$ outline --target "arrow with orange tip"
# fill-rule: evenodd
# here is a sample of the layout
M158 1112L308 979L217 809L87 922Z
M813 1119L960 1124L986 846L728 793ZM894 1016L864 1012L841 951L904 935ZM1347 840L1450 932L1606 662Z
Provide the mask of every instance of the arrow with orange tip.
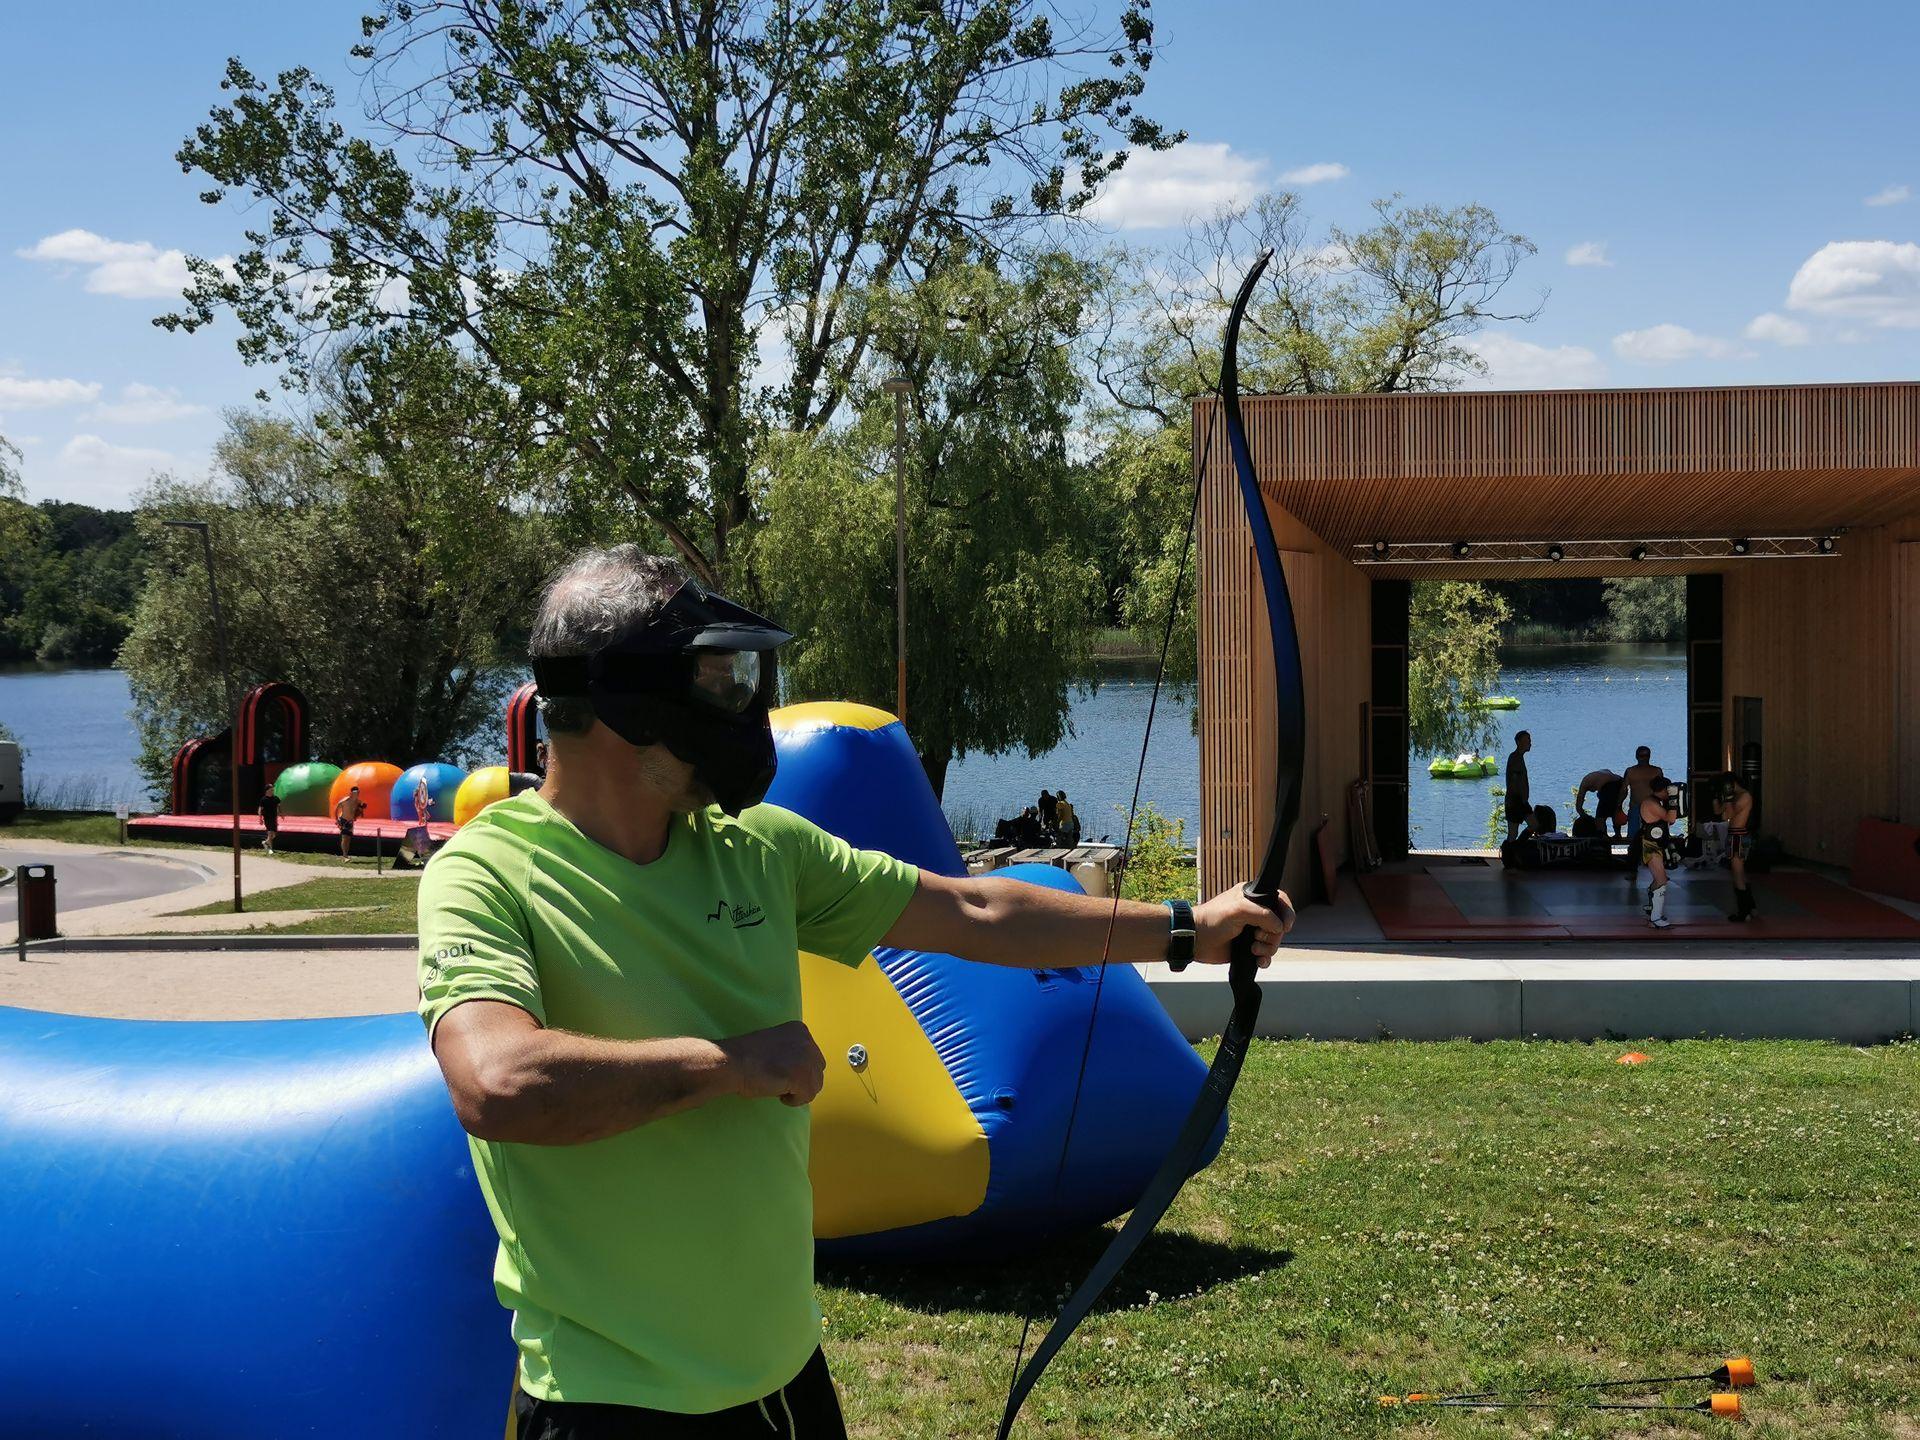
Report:
M1660 1385L1705 1380L1734 1391L1755 1385L1756 1373L1750 1358L1738 1356L1728 1359L1712 1371L1693 1374L1633 1378L1596 1382L1584 1382L1560 1386L1542 1386L1508 1390L1438 1394L1415 1393L1400 1397L1381 1397L1381 1404L1424 1404L1486 1399L1505 1395L1534 1395L1569 1391L1632 1388L1649 1388Z
M1741 1402L1737 1393L1729 1391L1714 1394L1706 1400L1691 1404L1651 1402L1608 1402L1592 1401L1576 1402L1576 1407L1610 1411L1694 1411L1732 1418L1742 1414ZM1430 1397L1416 1394L1403 1397L1381 1396L1379 1402L1384 1407L1419 1404L1440 1408L1497 1409L1502 1408L1562 1408L1551 1400L1510 1400Z

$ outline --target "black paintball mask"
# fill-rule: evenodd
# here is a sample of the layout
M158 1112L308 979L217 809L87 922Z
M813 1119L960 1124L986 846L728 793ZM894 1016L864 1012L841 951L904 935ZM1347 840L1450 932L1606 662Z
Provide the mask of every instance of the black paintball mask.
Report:
M773 672L762 657L793 638L790 632L689 580L651 617L589 655L533 657L532 667L538 692L545 697L585 698L603 724L635 747L658 743L688 765L726 813L733 816L763 799L776 773L776 755L769 717Z

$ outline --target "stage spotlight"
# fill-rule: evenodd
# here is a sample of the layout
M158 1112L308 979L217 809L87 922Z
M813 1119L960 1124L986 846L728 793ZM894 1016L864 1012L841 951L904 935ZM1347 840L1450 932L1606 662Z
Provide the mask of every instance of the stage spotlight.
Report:
M1630 552L1630 558L1637 562L1644 562L1648 557L1649 553L1647 545L1642 544L1634 546Z
M1731 545L1732 553L1739 556L1746 556L1750 551L1750 542L1745 538L1737 538L1732 540Z
M1464 559L1470 555L1472 546L1467 542L1458 540L1452 547L1455 558Z
M1549 545L1546 551L1546 558L1552 562L1558 562L1564 559L1564 549L1559 543Z
M1372 555L1377 559L1384 559L1388 556L1390 549L1389 543L1383 539L1376 539L1371 546Z
M1832 554L1836 548L1836 541L1832 535L1819 537L1817 541L1817 551L1822 554Z

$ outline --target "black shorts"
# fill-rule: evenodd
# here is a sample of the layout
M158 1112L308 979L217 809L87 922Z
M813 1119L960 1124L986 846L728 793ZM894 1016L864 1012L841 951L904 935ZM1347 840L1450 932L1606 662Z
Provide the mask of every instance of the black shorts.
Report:
M1619 814L1623 782L1608 782L1599 788L1596 798L1596 817L1604 821L1613 819Z
M817 1350L794 1379L762 1399L712 1413L692 1415L610 1404L540 1400L522 1393L515 1397L516 1440L737 1440L845 1440L846 1432L834 1386L822 1350Z
M343 835L350 835L353 833L355 821L343 818L338 818L336 822L339 832Z

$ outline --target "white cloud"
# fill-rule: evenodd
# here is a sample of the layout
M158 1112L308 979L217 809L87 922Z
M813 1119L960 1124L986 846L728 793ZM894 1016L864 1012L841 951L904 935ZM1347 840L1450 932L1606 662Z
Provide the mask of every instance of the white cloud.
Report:
M38 468L27 476L30 491L37 492L37 497L76 501L117 509L130 508L135 495L157 471L179 471L187 466L181 457L163 450L115 445L94 434L79 434L67 441L57 454L51 468Z
M1489 389L1543 389L1588 388L1605 383L1606 365L1592 350L1577 345L1543 346L1496 331L1475 336L1464 343L1488 365L1486 374L1466 378L1466 388Z
M1585 241L1572 246L1566 251L1564 259L1569 267L1591 267L1612 268L1613 262L1607 256L1607 241Z
M1104 183L1086 213L1092 218L1121 229L1144 229L1178 226L1193 218L1211 216L1223 208L1250 203L1263 190L1266 162L1234 154L1229 144L1188 142L1166 151L1133 151L1126 165Z
M1339 162L1322 162L1292 169L1281 173L1279 178L1282 182L1293 185L1306 186L1343 179L1351 174L1349 167Z
M1888 185L1875 194L1866 198L1863 203L1872 207L1884 207L1904 203L1912 198L1913 192L1909 185L1903 183Z
M177 420L205 413L207 406L181 401L178 390L156 387L136 382L123 386L119 400L94 406L84 418L116 423L147 424Z
M1789 308L1862 322L1875 327L1920 328L1920 243L1875 240L1830 242L1806 260L1791 281L1787 303Z
M1662 323L1643 330L1623 332L1613 338L1612 347L1616 355L1626 360L1648 364L1664 364L1694 358L1729 358L1740 353L1737 346L1726 340L1695 333L1678 324Z
M40 409L87 402L97 398L102 388L98 383L80 381L68 378L36 379L0 374L0 411Z
M1811 333L1806 325L1771 312L1767 312L1755 317L1744 329L1746 339L1769 342L1788 347L1806 345L1811 339Z
M185 254L177 249L163 250L147 242L117 242L83 229L72 229L45 237L31 247L15 252L22 258L86 269L85 289L91 293L128 298L177 298L190 281Z

